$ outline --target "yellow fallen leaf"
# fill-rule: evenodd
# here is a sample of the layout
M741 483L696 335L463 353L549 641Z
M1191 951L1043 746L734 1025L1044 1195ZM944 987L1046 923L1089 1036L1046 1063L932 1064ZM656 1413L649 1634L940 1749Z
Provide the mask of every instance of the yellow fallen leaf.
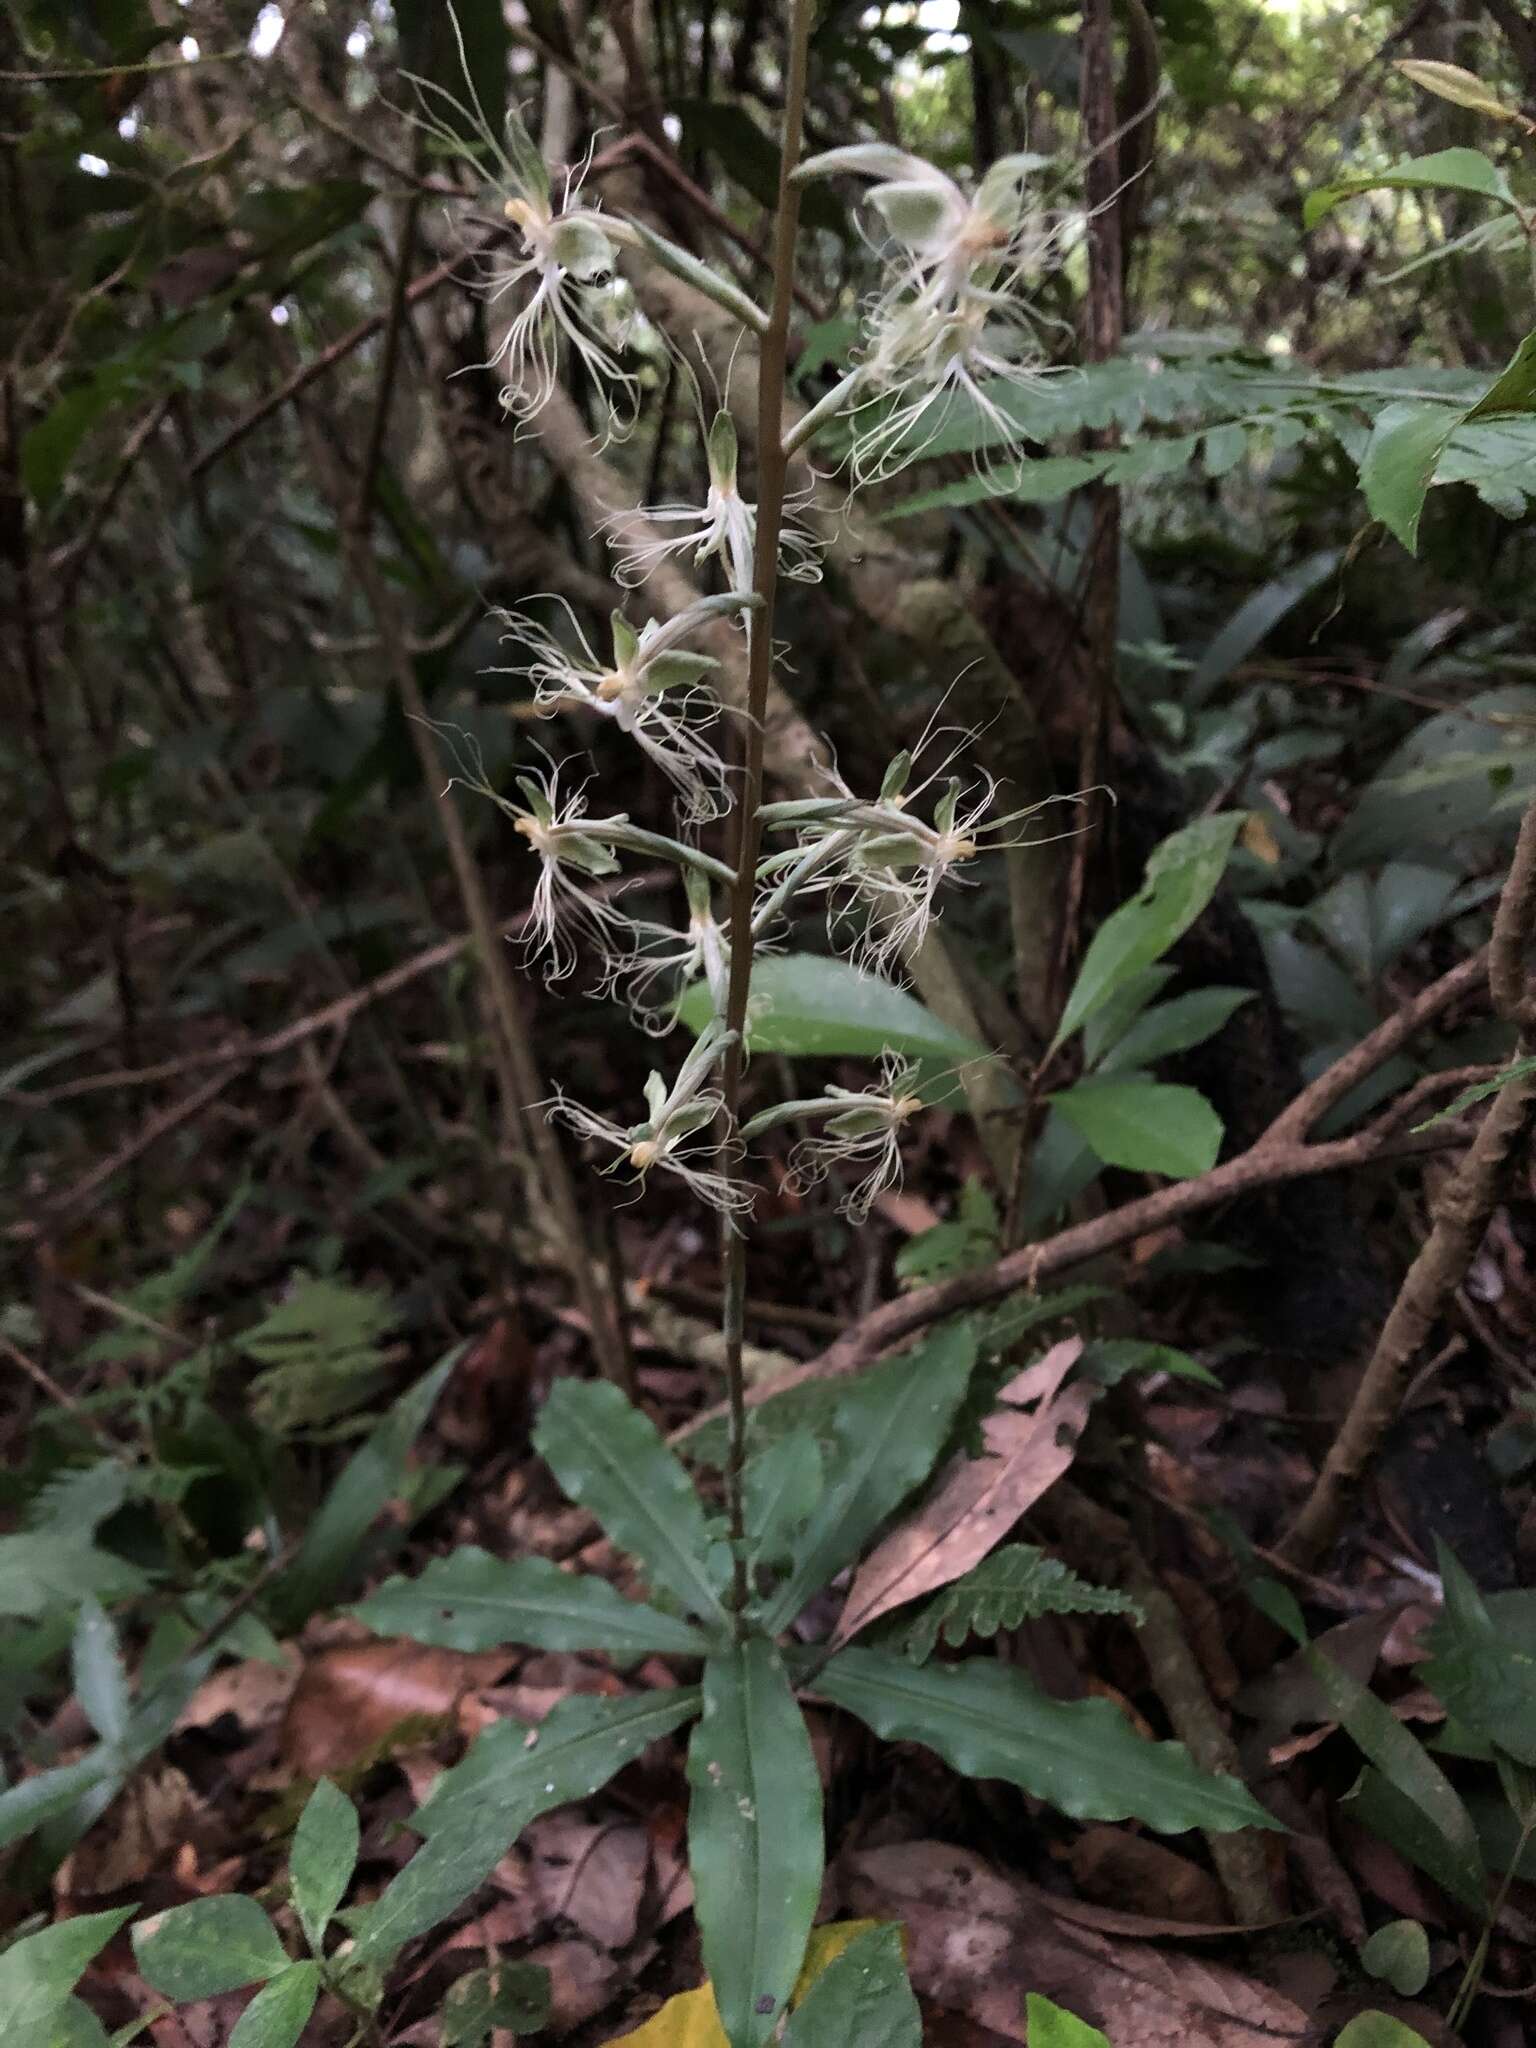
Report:
M1265 864L1272 866L1278 864L1282 857L1282 850L1272 829L1261 813L1250 812L1239 830L1239 841L1245 850Z
M712 1988L707 1982L696 1989L672 1996L643 2026L614 2040L609 2048L730 2048L721 2025ZM818 1976L858 1937L882 1923L870 1918L823 1925L812 1930L800 1975L791 1996L791 2007L799 2004Z

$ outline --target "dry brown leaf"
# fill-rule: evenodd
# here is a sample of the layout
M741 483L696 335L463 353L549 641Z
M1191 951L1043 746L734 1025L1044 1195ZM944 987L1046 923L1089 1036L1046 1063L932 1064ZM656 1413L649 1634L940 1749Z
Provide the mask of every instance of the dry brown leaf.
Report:
M199 1810L199 1802L187 1777L175 1767L167 1765L135 1775L61 1867L55 1884L60 1896L96 1898L140 1886L148 1876L164 1871Z
M402 1723L441 1720L453 1715L460 1701L474 1687L488 1683L504 1671L510 1658L502 1651L467 1655L402 1639L345 1644L311 1658L293 1691L283 1724L280 1747L284 1765L310 1780L346 1769L378 1749Z
M1222 1922L1228 1910L1222 1889L1212 1874L1163 1844L1120 1827L1103 1825L1088 1828L1072 1843L1071 1866L1077 1885L1090 1899L1153 1916L1206 1924Z
M245 1729L253 1731L272 1726L279 1720L302 1670L303 1657L296 1643L283 1645L283 1663L275 1664L265 1658L249 1658L221 1666L198 1686L175 1722L176 1731L207 1726L229 1714Z
M1120 2048L1308 2048L1323 2038L1301 2007L1257 1979L1186 1953L1113 1938L1057 1913L1056 1902L1032 1887L1018 1887L968 1851L933 1842L916 1842L857 1853L843 1863L845 1908L854 1914L904 1923L912 1981L920 1994L1016 2041L1026 2041L1025 2000L1030 1991L1046 1996L1101 2029Z
M1070 1465L1095 1390L1085 1384L1062 1390L1062 1382L1082 1351L1081 1339L1069 1338L1054 1347L1002 1389L999 1408L984 1424L987 1453L979 1459L957 1459L933 1496L911 1517L896 1526L867 1558L857 1574L834 1633L833 1642L843 1642L889 1610L946 1586L976 1565L1005 1538L1017 1520ZM1029 1414L1020 1405L1028 1400L1037 1404Z
M580 1938L549 1943L534 1949L524 1959L548 1970L550 1978L551 2030L558 2035L597 2015L610 2001L619 1987L621 1976L626 1980L639 1974L654 1953L654 1945L647 1944L622 1966L609 1954Z
M545 1920L565 1919L598 1945L613 1950L624 1949L635 1939L650 1863L650 1846L643 1826L617 1823L593 1824L568 1813L555 1813L531 1825L521 1840L528 1854L531 1883Z

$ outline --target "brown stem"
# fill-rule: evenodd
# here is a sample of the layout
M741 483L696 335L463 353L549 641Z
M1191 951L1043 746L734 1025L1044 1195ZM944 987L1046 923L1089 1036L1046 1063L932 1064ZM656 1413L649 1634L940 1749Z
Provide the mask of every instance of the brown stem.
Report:
M773 635L787 461L783 448L783 412L799 209L799 187L790 181L800 156L812 11L811 0L793 0L773 258L773 293L759 360L757 453L758 473L753 589L760 603L751 620L743 773L739 806L736 877L731 896L731 957L724 1025L730 1034L722 1082L726 1128L733 1135L738 1128L753 947L752 925L757 867L761 849L765 724L773 666ZM730 1428L726 1478L729 1521L735 1557L734 1608L739 1616L747 1602L743 1512L746 1409L742 1358L746 1286L746 1225L725 1227L723 1329Z

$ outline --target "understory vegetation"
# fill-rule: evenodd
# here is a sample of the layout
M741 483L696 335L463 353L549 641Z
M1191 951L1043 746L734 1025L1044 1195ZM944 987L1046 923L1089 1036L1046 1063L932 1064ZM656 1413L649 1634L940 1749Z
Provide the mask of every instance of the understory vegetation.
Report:
M7 2048L504 2048L515 2037L675 2048L919 2048L922 2042L1108 2048L1515 2048L1531 2036L1536 1913L1536 26L1515 0L1400 3L682 0L9 0L0 11L0 786L4 789L0 1244L0 2027Z

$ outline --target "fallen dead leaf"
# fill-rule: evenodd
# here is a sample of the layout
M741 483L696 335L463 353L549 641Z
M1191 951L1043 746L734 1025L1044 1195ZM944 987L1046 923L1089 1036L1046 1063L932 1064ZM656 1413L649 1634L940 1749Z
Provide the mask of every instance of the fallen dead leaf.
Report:
M1220 1923L1227 1910L1221 1886L1209 1872L1161 1843L1119 1827L1105 1825L1088 1828L1074 1840L1071 1852L1071 1870L1080 1889L1092 1900L1154 1915L1200 1923Z
M580 1938L543 1944L528 1953L526 1960L549 1971L551 2007L550 2029L558 2035L597 2015L611 2001L623 1976L626 1980L640 1973L654 1954L654 1945L646 1944L621 1964L613 1956Z
M1056 1912L1057 1902L1032 1887L1019 1887L969 1851L934 1842L915 1842L855 1853L840 1866L847 1905L855 1912L904 1924L912 1980L919 1994L1015 2041L1026 2041L1025 2002L1029 1992L1041 1993L1104 2031L1118 2048L1310 2048L1322 2038L1300 2006L1262 1982L1227 1966L1143 1942L1120 1941Z
M134 1776L61 1867L54 1882L59 1897L95 1898L140 1886L148 1876L164 1871L200 1807L191 1783L179 1769L166 1765Z
M466 1694L502 1674L511 1658L503 1651L469 1654L421 1645L404 1639L345 1644L311 1658L289 1699L280 1740L281 1761L292 1771L310 1780L343 1771L376 1752L403 1724L442 1721L451 1717Z
M643 1826L623 1823L594 1824L568 1813L554 1813L527 1828L521 1842L529 1857L529 1879L545 1920L565 1919L598 1945L613 1950L626 1948L635 1938L650 1865L650 1846Z
M284 1644L281 1665L257 1657L222 1665L198 1686L177 1718L175 1730L206 1727L230 1714L248 1732L276 1725L302 1671L303 1657L296 1643Z
M959 1458L918 1512L892 1529L860 1567L834 1632L833 1642L843 1642L889 1610L946 1586L976 1565L1005 1538L1018 1519L1070 1465L1095 1390L1084 1383L1062 1390L1062 1382L1083 1351L1080 1338L1060 1342L1002 1389L999 1407L983 1426L987 1452L979 1459ZM1032 1412L1024 1413L1024 1402L1035 1402Z

